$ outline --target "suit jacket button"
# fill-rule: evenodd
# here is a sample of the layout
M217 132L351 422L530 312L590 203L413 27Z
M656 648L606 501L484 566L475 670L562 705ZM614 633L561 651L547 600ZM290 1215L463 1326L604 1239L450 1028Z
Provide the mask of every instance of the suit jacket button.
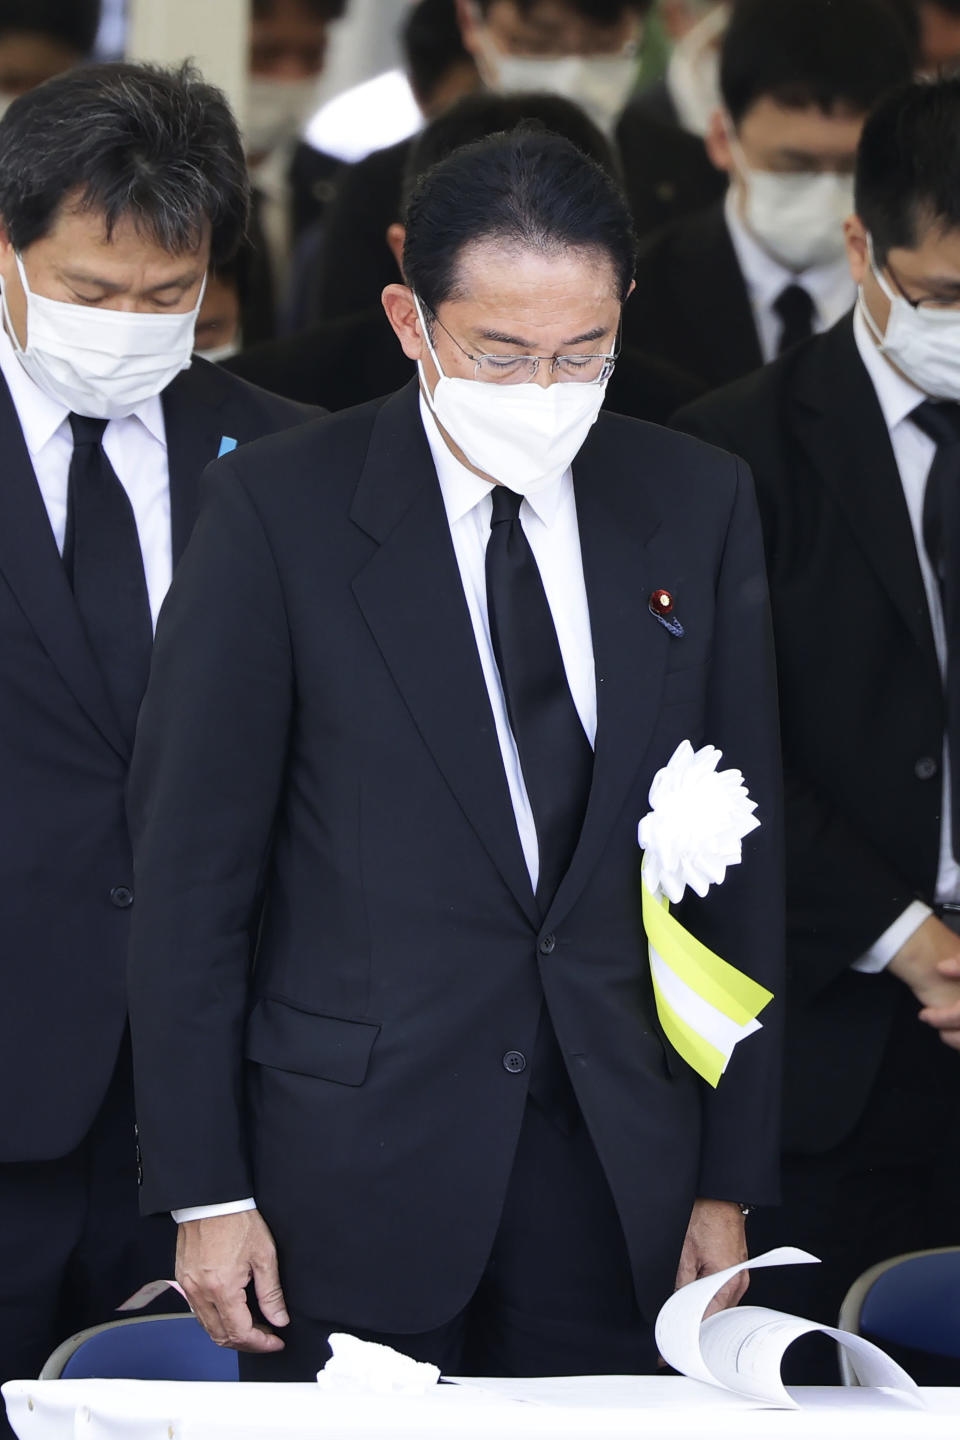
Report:
M923 781L929 780L933 778L937 775L939 768L938 762L933 757L922 757L915 763L914 772L917 779Z
M538 946L540 954L547 956L553 953L556 947L556 938L554 934L550 933L541 938Z
M509 1072L515 1074L521 1073L525 1070L527 1062L525 1056L519 1051L512 1050L505 1053L502 1062L505 1069Z
M119 909L125 909L130 907L133 903L134 897L132 889L123 885L112 887L110 894L110 899L112 904Z

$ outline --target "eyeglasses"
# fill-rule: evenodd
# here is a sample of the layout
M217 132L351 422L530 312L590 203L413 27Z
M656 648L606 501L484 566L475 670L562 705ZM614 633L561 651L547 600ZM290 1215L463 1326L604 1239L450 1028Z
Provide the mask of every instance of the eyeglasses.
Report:
M955 310L960 309L960 296L955 295L950 298L946 298L923 296L918 299L913 299L906 291L887 261L885 268L898 293L913 309L948 310Z
M475 379L493 383L508 384L527 383L535 378L542 362L549 363L551 376L559 381L600 384L607 380L613 371L620 352L620 331L619 326L614 352L602 354L572 354L548 356L487 354L475 355L460 344L434 312L430 312L432 317L464 355L475 364Z

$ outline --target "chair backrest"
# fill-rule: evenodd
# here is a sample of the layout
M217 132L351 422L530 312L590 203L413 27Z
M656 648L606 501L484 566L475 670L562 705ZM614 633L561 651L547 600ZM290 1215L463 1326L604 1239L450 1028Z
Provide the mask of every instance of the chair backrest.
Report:
M208 1336L192 1314L172 1314L128 1318L89 1329L74 1335L55 1350L41 1370L40 1379L122 1378L150 1380L211 1381L237 1381L239 1377L236 1352L218 1347Z
M882 1345L886 1342L936 1356L960 1357L960 1246L902 1254L871 1267L851 1286L841 1308L838 1328L858 1334L867 1334ZM840 1351L841 1372L844 1384L857 1384L845 1351Z

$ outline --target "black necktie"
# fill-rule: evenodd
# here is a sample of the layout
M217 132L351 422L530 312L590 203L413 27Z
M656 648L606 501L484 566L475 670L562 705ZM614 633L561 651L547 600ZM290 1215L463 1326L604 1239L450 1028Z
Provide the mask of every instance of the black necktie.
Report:
M70 414L74 448L69 471L64 563L83 623L125 736L133 742L138 711L147 684L152 646L152 623L138 532L131 504L103 449L102 440L107 421Z
M926 482L923 511L923 529L924 543L941 590L947 646L946 698L948 751L951 757L952 839L954 856L960 856L960 405L953 402L923 401L908 417L935 442L937 448Z
M795 283L787 286L774 301L773 308L781 321L782 326L777 353L781 355L798 343L811 337L814 332L814 304L809 292L801 285Z
M579 840L592 776L593 754L572 698L553 621L537 564L518 518L523 497L497 484L492 492L493 510L485 561L488 613L493 648L501 678L509 718L534 819L539 851L539 876L536 894L541 913L546 914ZM530 1099L566 1134L579 1123L579 1110L545 1003L537 1031L529 1088Z
M493 491L493 513L485 560L488 611L492 643L536 829L539 853L539 878L536 894L542 912L546 913L577 845L591 782L593 755L569 688L554 624L536 562L519 520L522 497L498 484Z

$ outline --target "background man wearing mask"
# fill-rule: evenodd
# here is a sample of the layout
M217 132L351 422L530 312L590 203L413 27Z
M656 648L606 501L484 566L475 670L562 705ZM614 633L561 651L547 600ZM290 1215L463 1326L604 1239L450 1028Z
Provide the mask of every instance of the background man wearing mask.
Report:
M229 370L277 394L337 410L381 396L409 381L416 367L398 345L380 303L373 308L316 325L292 336L263 344L228 361ZM579 107L552 94L498 95L485 91L460 100L431 122L413 141L404 183L404 208L422 175L461 146L531 121L531 129L545 129L563 136L603 167L616 184L616 164L610 144ZM680 406L698 397L703 388L675 368L623 347L608 384L605 403L610 410L658 423L666 423ZM382 238L382 247L392 256L395 267L390 284L401 277L405 229L396 219Z
M880 103L864 129L857 163L855 216L846 223L847 256L860 299L854 314L765 370L711 396L677 417L682 426L749 459L757 483L767 546L779 666L787 801L788 1031L783 1210L759 1211L751 1223L753 1245L796 1244L823 1258L822 1266L791 1267L758 1279L751 1292L761 1302L832 1322L848 1284L867 1266L896 1253L956 1243L960 1161L956 1121L960 1099L960 851L957 840L960 793L960 81L902 87ZM825 1349L811 1353L793 1377L810 1382L836 1381L836 1361ZM956 1383L954 1376L926 1374L926 1383Z
M332 192L332 179L340 164L300 140L301 131L318 104L318 81L323 68L329 23L343 15L347 0L252 0L248 102L244 136L252 186L251 238L253 254L246 264L242 326L243 342L252 344L275 335L286 298L293 248L300 233L321 217Z
M130 968L145 1209L178 1207L180 1274L201 1318L218 1341L238 1347L246 1378L307 1380L326 1356L329 1330L344 1326L462 1374L641 1372L657 1365L650 1321L672 1287L744 1253L740 1200L770 1198L779 1048L775 1006L712 1091L664 1045L652 1005L646 942L639 914L637 828L654 774L687 735L717 743L727 765L744 767L765 826L721 889L681 907L688 926L776 992L780 914L776 726L762 553L749 475L733 458L600 409L634 261L629 210L602 170L559 136L515 132L461 148L426 174L407 208L404 273L383 304L420 383L224 461L164 612L130 791L140 885ZM686 634L678 640L649 608L655 585L674 587ZM253 1326L243 1289L253 1279L264 1316L284 1337Z
M726 201L664 229L640 251L636 292L625 314L625 337L714 386L749 372L803 338L830 325L849 309L855 294L844 259L843 222L852 209L852 172L856 146L866 113L879 95L911 75L913 56L905 27L887 0L738 0L723 43L720 78L724 109L713 117L707 144L716 165L732 177Z
M0 124L0 275L4 307L0 339L0 772L4 776L0 821L0 990L0 1377L35 1375L51 1349L73 1331L107 1319L136 1286L167 1271L173 1236L161 1222L138 1220L125 967L134 878L123 804L127 769L159 606L193 523L200 473L221 448L296 423L306 412L191 358L195 318L207 268L236 250L247 211L247 184L240 138L224 97L191 75L125 65L77 68L16 100Z
M13 99L88 58L92 54L100 20L100 0L0 0L0 119Z
M709 202L722 192L723 182L709 162L700 140L655 119L629 101L636 78L638 49L651 0L455 0L464 45L474 57L486 85L503 93L541 91L558 94L582 106L615 142L636 231L641 234ZM399 213L403 173L410 142L392 148L390 166L383 165L388 152L377 152L342 172L329 216L327 238L318 278L316 318L328 318L373 306L394 275L382 253L381 236ZM371 188L378 197L372 205Z

